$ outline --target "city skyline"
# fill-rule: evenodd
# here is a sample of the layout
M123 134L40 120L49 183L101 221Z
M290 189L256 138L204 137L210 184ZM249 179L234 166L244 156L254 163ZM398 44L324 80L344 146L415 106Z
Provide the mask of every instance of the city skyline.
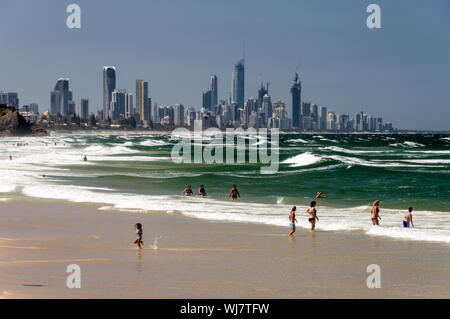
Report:
M449 83L449 44L438 37L448 31L450 26L442 12L449 12L450 7L443 1L426 4L412 1L408 8L409 19L418 21L409 25L402 15L403 5L379 0L383 15L383 29L370 31L365 25L365 3L356 5L346 2L338 5L331 2L320 6L310 2L302 2L280 6L250 1L243 3L191 5L180 2L177 10L159 1L143 4L131 1L128 9L140 17L149 14L149 26L139 30L140 23L132 21L129 25L118 23L107 34L100 22L117 18L123 3L115 3L78 1L83 11L83 27L76 31L65 28L65 4L55 3L44 13L40 5L24 1L7 1L0 4L0 34L9 45L0 54L4 76L0 76L0 90L7 92L19 92L21 104L38 103L41 108L49 108L49 91L58 77L68 77L77 103L82 98L88 98L90 111L100 109L103 104L101 92L102 83L98 68L104 65L116 65L118 74L116 86L134 93L133 84L139 77L148 81L152 99L160 105L202 106L201 93L205 88L205 81L212 73L218 77L218 99L225 99L232 92L230 67L242 56L242 41L246 41L245 80L245 100L255 95L262 81L271 83L272 100L282 100L290 107L290 88L294 71L300 71L302 83L302 100L326 106L341 113L354 114L362 110L390 119L398 129L449 129L446 119L450 116L447 90ZM219 28L216 35L206 27L211 20L199 18L206 13L214 13L209 17ZM184 14L183 19L199 20L184 30L177 28L183 24L175 21ZM435 12L434 21L418 19L423 12ZM133 32L147 39L138 43L125 35ZM175 27L163 22L171 14ZM143 50L148 54L135 56L134 52ZM124 38L120 45L114 40L116 36ZM420 110L426 110L426 116L416 116ZM165 30L164 36L156 34L160 28ZM33 47L39 54L33 54L27 47ZM31 27L27 34L19 31ZM292 32L292 25L297 25L296 31ZM245 17L252 18L252 25ZM304 13L306 7L309 17Z

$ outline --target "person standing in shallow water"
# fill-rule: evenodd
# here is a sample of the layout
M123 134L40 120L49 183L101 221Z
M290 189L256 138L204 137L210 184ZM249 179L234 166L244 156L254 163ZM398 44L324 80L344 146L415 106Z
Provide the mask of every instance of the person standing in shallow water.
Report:
M199 189L198 191L198 195L202 196L200 197L205 197L207 196L204 185L202 184Z
M308 219L311 224L311 231L314 231L316 222L316 219L318 223L319 222L319 218L317 217L316 202L317 201L313 201L310 203L310 207L306 210L308 214L309 214Z
M186 196L193 196L194 194L192 190L192 188L189 184L183 191L182 194Z
M409 228L411 224L412 228L414 228L414 227L412 215L413 208L411 207L409 207L408 211L405 215L404 219L403 220L403 224L404 228Z
M297 222L295 214L296 210L296 206L293 206L289 215L289 223L291 231L290 230L289 236L292 236L294 233L296 229L296 225L295 225Z
M240 199L240 195L239 193L236 185L234 184L228 196L229 199L231 197L233 201L236 200L237 200L238 196Z
M379 225L379 220L381 220L381 218L379 215L379 200L376 200L373 204L373 206L371 210L371 218L373 225Z

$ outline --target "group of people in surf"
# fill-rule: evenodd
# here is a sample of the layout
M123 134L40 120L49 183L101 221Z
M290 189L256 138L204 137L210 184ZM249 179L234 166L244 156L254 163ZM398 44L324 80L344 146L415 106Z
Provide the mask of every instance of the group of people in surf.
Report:
M233 200L237 200L239 197L240 199L240 194L238 190L236 185L234 184L230 191L228 195L228 198L231 198ZM182 194L186 196L194 196L194 194L191 185L189 185L183 190ZM206 187L203 184L199 187L198 191L198 195L202 197L206 197L207 195L205 188Z
M311 225L311 231L314 231L316 223L316 221L319 222L316 209L317 203L316 201L311 201L310 206L306 211L308 214L308 220ZM376 200L373 204L371 211L371 218L373 226L378 226L381 218L379 214L379 209L380 201ZM295 232L297 220L296 217L296 206L293 206L289 215L289 225L291 230L288 236L292 236ZM403 228L414 228L413 218L412 214L413 208L409 207L407 212L404 217L403 222ZM321 192L317 192L316 198L326 198Z

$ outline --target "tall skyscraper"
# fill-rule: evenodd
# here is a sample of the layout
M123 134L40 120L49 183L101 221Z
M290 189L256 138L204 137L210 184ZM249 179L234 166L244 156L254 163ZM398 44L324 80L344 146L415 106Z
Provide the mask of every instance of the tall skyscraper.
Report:
M60 103L61 99L61 95L59 91L52 91L50 95L51 95L50 102L50 110L51 114L56 114L60 113L60 109L61 107Z
M202 107L208 110L211 110L212 108L212 91L210 90L206 90L208 91L203 92L202 97Z
M301 128L301 109L300 111L301 103L301 83L299 80L297 72L295 75L294 82L290 89L290 90L292 97L292 124L294 128Z
M112 117L110 109L111 105L112 92L116 89L116 68L113 66L104 66L103 69L103 120L107 120L107 119Z
M59 78L53 90L59 92L59 99L60 97L59 105L59 109L55 114L59 113L64 116L68 114L70 110L69 109L69 101L71 101L71 95L69 89L69 79L67 78Z
M210 82L211 100L211 106L217 106L218 104L218 80L216 75L211 75Z
M269 121L269 120L272 116L272 104L270 96L267 94L265 94L263 98L262 105L262 109L264 113L266 127L268 125Z
M84 120L88 120L89 118L89 100L87 99L80 99L79 110L79 114L80 118Z
M126 92L122 90L115 89L112 93L111 97L110 114L110 118L113 120L117 120L124 116L125 112L125 100L126 100L125 96Z
M244 107L245 91L244 93L245 79L245 73L244 60L242 59L237 63L235 64L233 69L232 76L232 83L231 87L232 87L231 97L232 103L236 103L238 108L242 108Z
M267 94L268 94L269 83L267 83L267 87L264 87L263 81L262 83L261 81L261 86L259 90L258 91L257 108L261 108L262 107L263 97Z
M323 131L327 130L327 114L328 112L327 107L321 106L319 110L319 130Z
M125 118L128 118L134 115L134 111L133 94L131 93L126 93L125 96Z
M148 90L148 82L146 82L142 80L136 80L136 95L135 93L136 99L136 113L140 115L139 116L141 121L149 121L151 120L150 115L151 114L148 95L149 91Z
M175 104L174 117L174 125L179 126L183 126L184 124L184 108L183 104Z
M160 123L159 111L158 104L155 102L153 102L151 108L151 118L153 123Z

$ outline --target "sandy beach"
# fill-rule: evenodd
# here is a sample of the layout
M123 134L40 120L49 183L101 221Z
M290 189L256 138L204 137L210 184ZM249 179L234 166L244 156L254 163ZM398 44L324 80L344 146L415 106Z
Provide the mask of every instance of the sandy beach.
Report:
M288 228L245 223L212 222L186 217L176 213L103 211L97 205L77 204L58 201L47 201L19 198L0 202L0 297L5 298L450 298L450 247L446 244L404 241L366 235L356 232L314 232L298 229L295 238L287 237ZM66 283L68 264L78 264L81 268L81 289L68 289ZM381 268L381 289L369 289L366 284L368 264L378 264ZM132 243L135 237L133 224L140 221L144 228L144 249L138 250Z

